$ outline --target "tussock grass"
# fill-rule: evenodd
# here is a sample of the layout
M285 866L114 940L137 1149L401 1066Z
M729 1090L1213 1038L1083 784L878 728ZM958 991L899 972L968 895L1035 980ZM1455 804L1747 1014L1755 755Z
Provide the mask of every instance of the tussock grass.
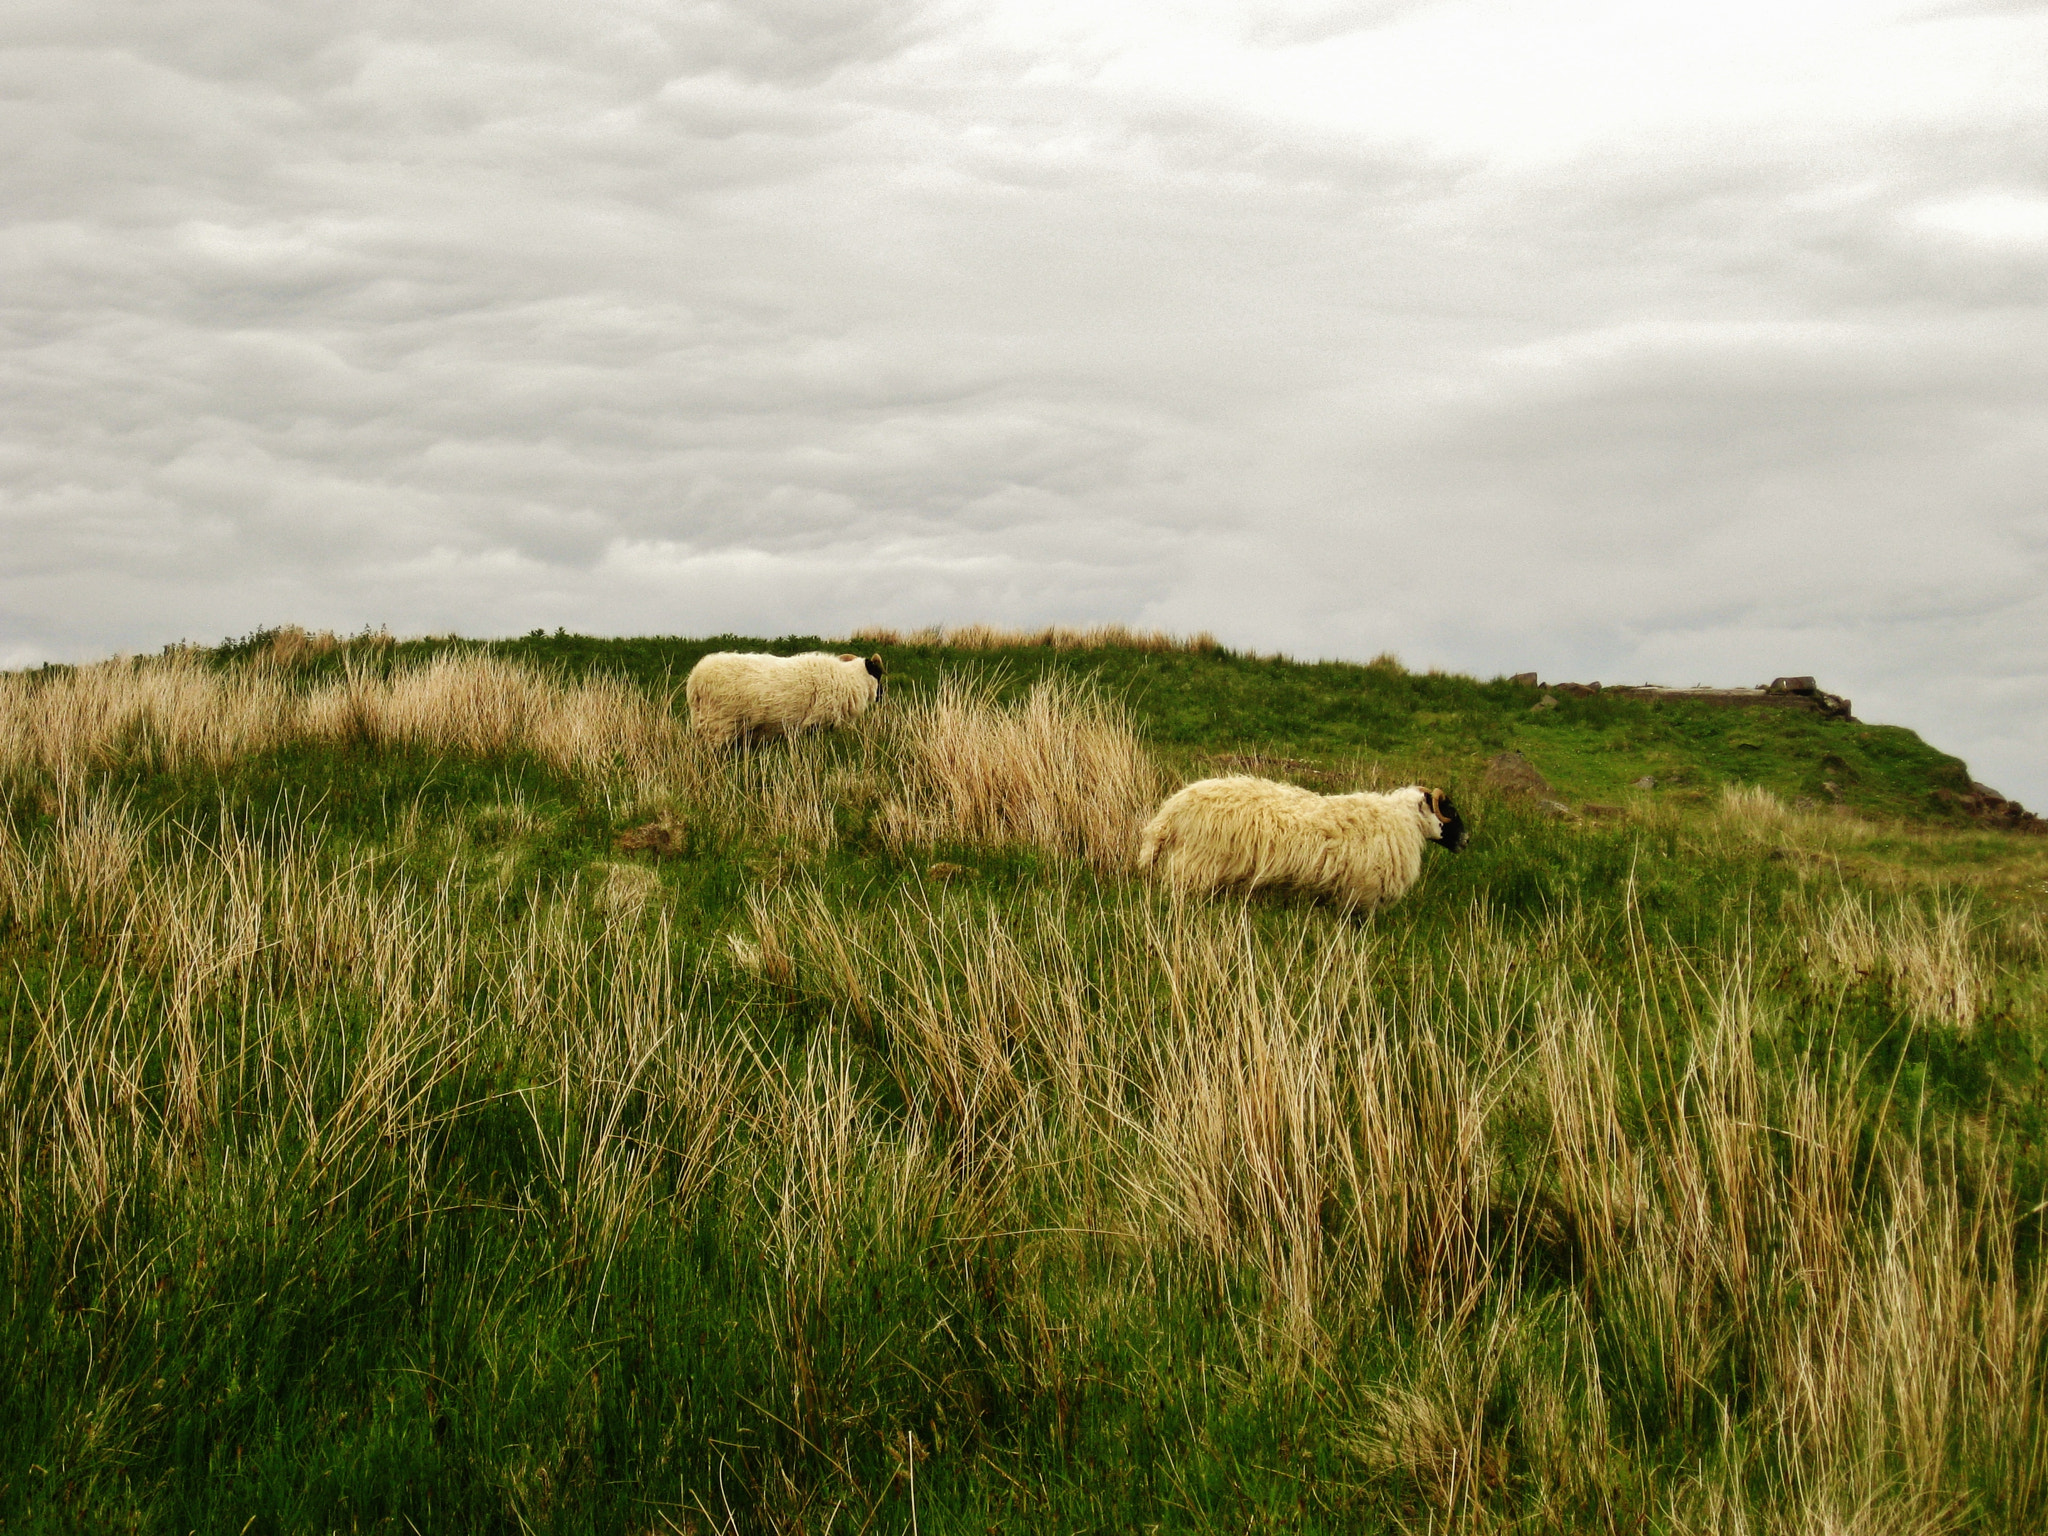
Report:
M1938 898L1929 904L1903 899L1881 914L1871 896L1845 891L1820 924L1815 952L1834 975L1849 980L1878 976L1897 989L1917 1016L1966 1030L1976 1023L1991 988L1984 961L1972 939L1973 920L1968 906L1957 898Z
M1773 842L1831 849L1852 849L1881 835L1881 827L1832 807L1790 805L1765 787L1749 784L1724 784L1716 808L1721 825L1731 833L1765 843Z
M332 630L308 631L299 625L287 625L253 634L243 645L251 655L278 666L291 667L339 654L376 655L390 651L397 642L386 629L367 630L352 636L337 636Z
M570 685L479 653L444 653L412 667L387 671L352 661L336 681L303 684L275 666L217 667L188 650L165 655L0 677L0 772L43 777L67 791L101 769L124 763L166 772L197 764L215 767L291 744L407 746L480 755L523 749L571 773L613 772L655 777L698 766L680 724L669 711L637 690L601 677Z
M903 705L894 722L905 792L883 811L889 836L898 843L952 841L996 847L1021 844L1080 859L1103 873L1126 869L1134 859L1141 822L1165 789L1164 776L1146 751L1126 711L1111 700L1061 679L1041 681L1021 702L998 704L986 686L961 677L947 677L929 697Z
M0 680L0 771L52 785L57 800L77 799L94 774L117 765L171 772L195 764L217 767L294 744L421 749L486 757L524 751L564 773L598 779L654 815L693 816L732 836L755 834L819 852L834 845L836 806L889 800L885 814L896 842L1035 846L1111 869L1128 861L1136 817L1157 795L1161 781L1125 713L1096 694L1061 681L1048 681L1017 706L999 705L985 688L950 678L934 693L844 734L851 747L813 737L777 751L726 756L706 749L675 714L628 684L598 676L570 684L480 653L443 653L414 666L381 670L350 663L335 680L300 684L267 664L221 670L188 651Z

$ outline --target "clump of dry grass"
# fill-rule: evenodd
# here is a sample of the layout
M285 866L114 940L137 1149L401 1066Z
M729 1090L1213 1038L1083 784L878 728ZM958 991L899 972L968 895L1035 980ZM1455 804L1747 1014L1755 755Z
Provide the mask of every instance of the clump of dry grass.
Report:
M615 847L622 852L648 852L660 858L677 857L686 852L689 845L689 828L672 810L663 810L643 824L619 833L614 840Z
M480 1065L513 1063L558 1085L536 1145L557 1150L548 1175L561 1189L576 1241L603 1247L659 1200L688 1199L728 1153L734 1091L749 1058L700 1015L665 912L649 921L607 924L594 939L572 899L536 903L508 925L488 898L377 878L368 867L333 867L290 824L222 833L148 862L101 849L86 858L60 826L6 852L44 867L43 889L60 894L89 865L93 912L42 907L22 917L99 947L104 980L93 993L74 997L63 984L22 984L15 1001L32 1025L0 1065L1 1135L14 1160L0 1181L0 1212L23 1220L36 1178L59 1194L55 1216L68 1231L93 1225L135 1199L145 1181L330 1179L339 1191L390 1148L417 1189L432 1181L428 1151L436 1127L472 1108ZM609 866L595 896L616 915L644 912L656 877L645 866ZM134 841L120 806L89 804L76 821L97 849ZM217 1141L228 1117L249 1131L224 1175Z
M198 762L216 766L297 741L402 745L480 753L527 749L565 772L696 783L714 775L715 767L678 718L629 683L601 677L570 684L478 652L446 652L416 667L386 672L350 661L335 681L303 684L270 666L218 668L187 650L158 657L109 661L94 666L0 676L0 771L46 777L65 794L96 772L125 761L167 771Z
M1973 920L1968 907L1956 898L1937 898L1928 904L1903 898L1881 915L1868 895L1845 891L1806 935L1805 946L1827 972L1851 980L1874 975L1882 976L1918 1016L1968 1030L1977 1022L1989 991L1986 964L1973 937Z
M275 746L287 739L296 692L276 674L266 671L222 672L189 651L177 650L156 658L111 660L94 666L0 675L0 771L48 778L62 798L76 791L93 774L122 760L170 770L194 762L218 764Z
M646 866L637 864L606 863L594 867L591 897L594 907L616 921L635 918L657 897L661 889L660 877Z
M340 652L374 655L388 653L396 642L387 629L367 630L352 636L337 636L332 630L308 631L299 625L286 625L258 635L255 657L281 667L291 667Z
M928 626L907 631L887 626L865 626L855 631L849 642L898 645L920 645L972 650L1044 648L1060 651L1114 648L1153 652L1178 652L1216 653L1223 647L1207 630L1185 637L1158 630L1135 630L1120 624L1100 624L1082 627L1049 626L1027 629L974 624L962 626Z
M454 652L440 654L421 666L383 676L354 666L336 683L311 690L303 698L295 725L303 737L339 743L355 740L484 754L526 749L565 772L647 778L669 774L701 758L682 722L629 682L599 676L570 684L483 654Z
M1812 807L1789 804L1762 785L1725 784L1715 808L1721 827L1751 841L1776 842L1817 850L1853 848L1878 836L1882 828L1838 807Z
M1146 750L1126 709L1066 678L1047 678L1016 704L1000 704L984 682L947 676L930 696L903 706L895 721L903 795L882 808L885 834L900 845L948 840L989 846L1030 845L1082 861L1103 873L1129 868L1143 817L1164 791L1164 775Z
M1801 815L1763 786L1730 783L1723 785L1718 810L1724 823L1755 835L1783 835L1800 825Z

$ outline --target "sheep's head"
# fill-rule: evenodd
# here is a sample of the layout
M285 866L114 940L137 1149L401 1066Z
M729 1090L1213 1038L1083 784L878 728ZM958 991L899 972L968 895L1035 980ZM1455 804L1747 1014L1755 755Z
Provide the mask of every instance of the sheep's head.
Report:
M1438 789L1423 789L1423 807L1435 820L1438 828L1435 839L1449 851L1458 851L1467 843L1468 835L1466 827L1446 792Z
M880 702L885 692L884 667L882 659L879 653L870 656L864 660L851 653L839 653L836 659L842 663L860 663L864 670L873 681L874 687L872 702Z

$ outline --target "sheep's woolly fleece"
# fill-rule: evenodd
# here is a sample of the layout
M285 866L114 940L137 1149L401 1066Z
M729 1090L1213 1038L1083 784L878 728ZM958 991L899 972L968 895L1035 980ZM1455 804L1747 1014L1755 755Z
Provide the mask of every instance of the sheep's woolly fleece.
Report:
M719 747L816 728L846 726L882 694L882 664L879 655L864 660L857 656L810 652L787 657L753 653L718 652L704 656L690 672L685 690L693 728L709 743Z
M1347 907L1370 907L1400 899L1419 879L1424 844L1439 840L1454 848L1462 844L1463 828L1447 797L1415 785L1390 792L1326 796L1288 784L1242 776L1203 780L1186 786L1167 800L1144 827L1138 865L1180 890L1249 889L1267 885L1293 886L1330 897Z

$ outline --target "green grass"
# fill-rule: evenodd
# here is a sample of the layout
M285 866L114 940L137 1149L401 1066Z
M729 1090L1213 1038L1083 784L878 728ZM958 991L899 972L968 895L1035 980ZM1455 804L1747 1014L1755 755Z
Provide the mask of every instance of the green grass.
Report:
M1497 753L1514 749L1528 755L1568 802L1625 800L1636 780L1652 776L1665 793L1715 791L1724 783L1758 784L1784 796L1830 800L1823 782L1835 782L1842 803L1864 815L1962 827L1965 814L1935 792L1968 790L1967 766L1902 727L1831 720L1788 708L1734 709L1696 702L1560 696L1552 709L1533 709L1545 692L1509 682L1337 662L1309 663L1229 652L1053 651L1040 646L959 653L937 646L881 645L893 688L928 689L945 669L970 669L995 675L1005 696L1018 696L1048 672L1079 674L1128 702L1152 742L1192 765L1208 755L1260 753L1338 764L1362 760L1433 769L1454 783L1472 777ZM834 647L819 637L604 640L537 634L486 645L492 654L576 676L618 675L664 695L676 693L696 660L714 649L767 647L782 653ZM448 644L428 641L395 646L388 665L405 665Z
M1126 702L1152 748L1185 777L1252 754L1309 783L1449 781L1476 831L1398 906L1356 919L1287 893L1178 909L1128 877L1091 875L1045 847L892 841L850 738L764 751L746 795L812 766L839 797L823 840L534 756L299 744L165 772L142 747L100 767L85 796L21 771L6 786L0 1118L0 1529L30 1531L1287 1530L1818 1528L2038 1530L2048 1511L2041 1205L2048 1199L2048 961L2039 842L1969 829L1932 790L1966 783L1962 765L1900 728L1592 697L1542 711L1513 683L1211 653L885 648L897 700L952 670L984 672L1013 700L1049 670L1078 673ZM705 650L758 643L532 636L486 649L567 678L616 675L666 700ZM1483 787L1482 764L1516 748L1568 799L1627 802L1626 819L1565 823ZM1723 783L1816 797L1825 777L1862 816L1745 820L1720 809ZM619 852L618 835L672 804L688 833L679 855ZM1942 911L1959 911L1966 1008L1938 998ZM1885 948L1862 970L1839 932L1846 901L1865 901ZM1803 1408L1791 1361L1843 1372ZM650 884L623 907L602 894L620 865ZM400 671L453 641L375 653ZM1865 1396L1885 1409L1871 1424L1829 1414ZM89 854L94 826L135 855Z

